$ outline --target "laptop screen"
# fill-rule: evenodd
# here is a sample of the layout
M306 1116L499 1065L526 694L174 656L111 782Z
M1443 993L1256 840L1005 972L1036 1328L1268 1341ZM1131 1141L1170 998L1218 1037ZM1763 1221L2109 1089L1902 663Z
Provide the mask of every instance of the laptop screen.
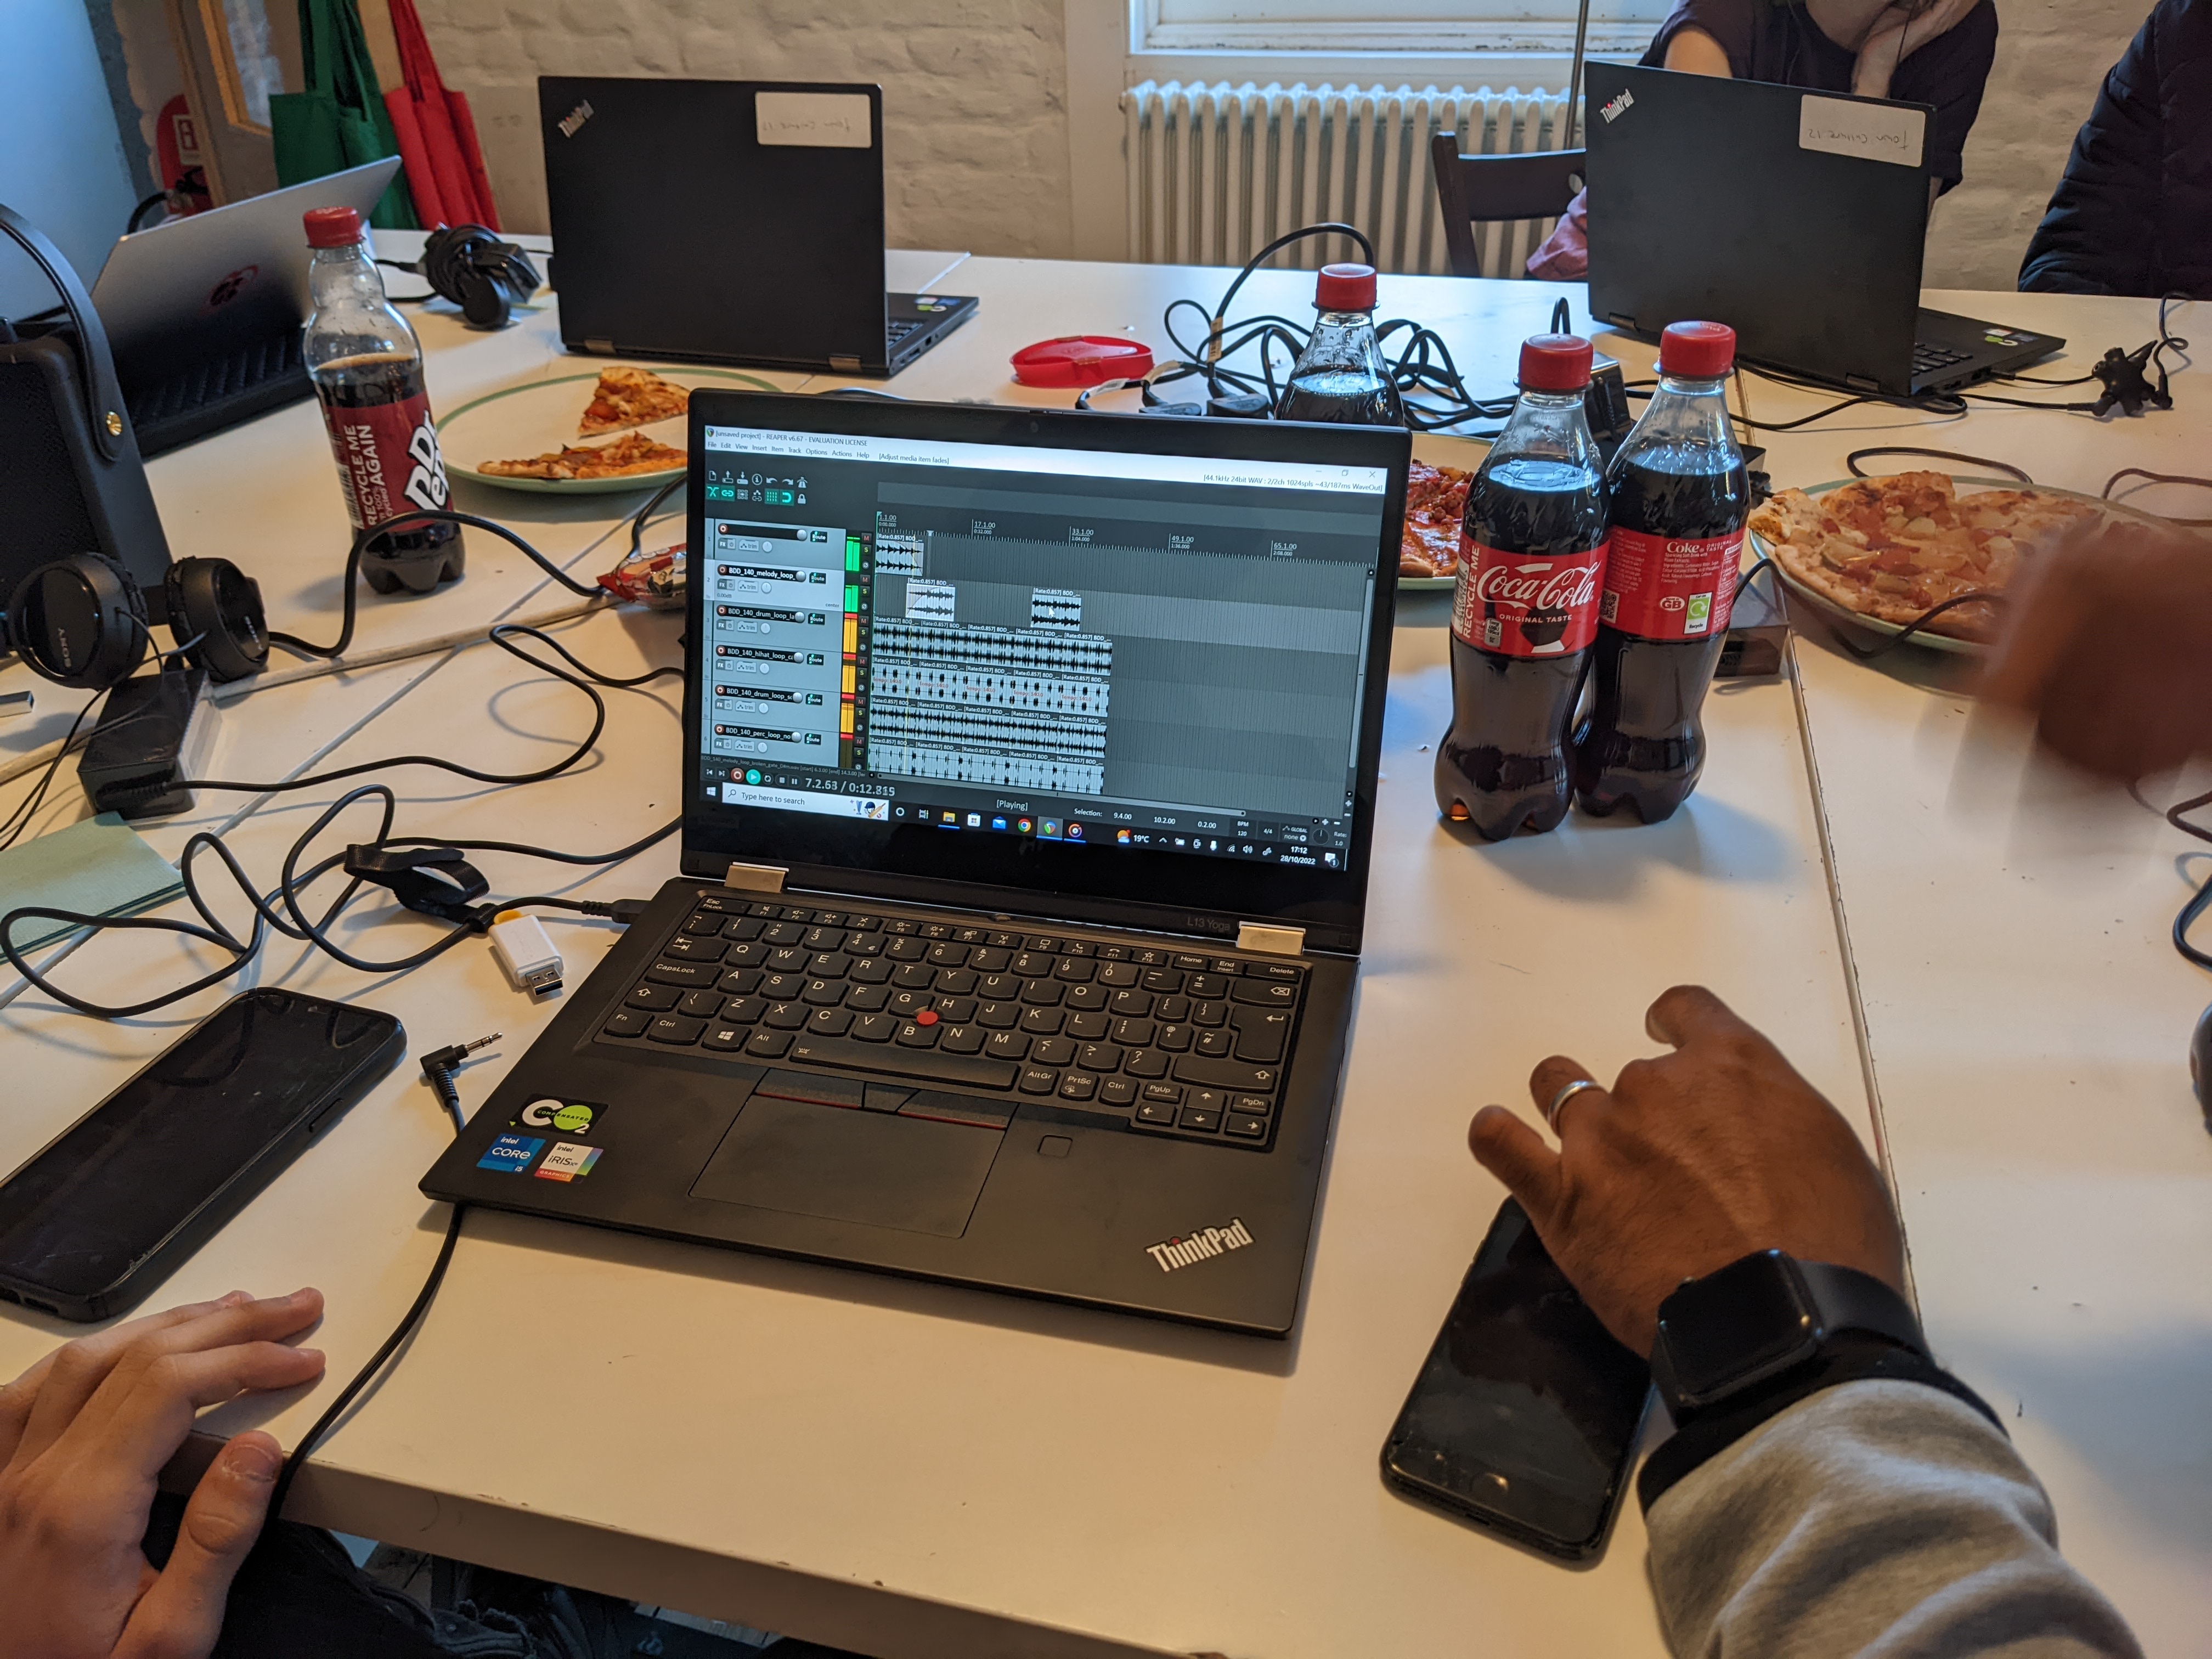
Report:
M1227 425L1074 416L1089 443L990 441L954 435L957 417L940 433L813 429L716 418L698 426L697 632L692 648L693 796L707 824L775 816L796 838L835 823L895 832L893 866L1011 879L1087 871L1078 889L1155 896L1161 859L1182 866L1243 865L1321 874L1350 870L1362 799L1363 750L1389 615L1403 473L1357 443L1315 446L1310 430L1275 457L1182 453L1094 447L1103 429ZM914 845L922 834L967 845L957 854ZM768 399L723 399L742 418Z

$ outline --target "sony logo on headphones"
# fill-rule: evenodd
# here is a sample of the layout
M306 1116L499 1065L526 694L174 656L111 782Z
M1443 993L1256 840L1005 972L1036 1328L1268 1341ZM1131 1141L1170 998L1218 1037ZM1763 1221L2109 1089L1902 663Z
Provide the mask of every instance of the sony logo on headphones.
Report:
M1601 113L1608 125L1633 105L1634 100L1631 91L1625 89L1601 107Z
M580 100L579 104L564 118L556 124L557 129L564 138L573 138L575 134L595 113L588 100Z

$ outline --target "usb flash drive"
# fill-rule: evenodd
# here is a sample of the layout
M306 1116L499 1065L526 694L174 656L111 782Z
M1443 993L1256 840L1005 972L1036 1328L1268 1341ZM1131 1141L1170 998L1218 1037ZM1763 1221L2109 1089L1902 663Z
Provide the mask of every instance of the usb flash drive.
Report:
M517 911L501 911L487 932L495 954L513 984L537 1001L553 995L562 988L562 961L539 920Z

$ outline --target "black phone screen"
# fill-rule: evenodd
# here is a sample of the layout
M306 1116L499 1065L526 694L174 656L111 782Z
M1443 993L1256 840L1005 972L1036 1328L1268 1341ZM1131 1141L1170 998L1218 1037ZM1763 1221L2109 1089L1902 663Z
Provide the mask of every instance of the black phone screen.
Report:
M1486 1237L1383 1450L1384 1474L1393 1486L1556 1554L1580 1559L1601 1546L1620 1495L1649 1392L1648 1364L1613 1338L1554 1264L1518 1203L1509 1199Z
M0 1188L0 1273L74 1297L100 1293L191 1219L227 1183L299 1127L301 1117L332 1098L389 1042L398 1026L388 1014L279 991L259 990L238 996L204 1021L60 1136Z

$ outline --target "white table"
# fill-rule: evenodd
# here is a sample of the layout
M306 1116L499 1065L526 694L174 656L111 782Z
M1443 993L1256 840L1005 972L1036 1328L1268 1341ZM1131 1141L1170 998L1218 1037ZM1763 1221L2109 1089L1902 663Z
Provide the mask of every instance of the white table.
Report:
M1572 1577L1389 1495L1375 1474L1380 1440L1501 1194L1463 1152L1465 1118L1485 1099L1523 1104L1527 1068L1559 1047L1605 1071L1642 1051L1641 1010L1666 983L1702 979L1771 1032L1882 1154L1902 1199L1919 1296L1945 1354L2001 1407L2057 1499L2067 1547L2162 1652L2212 1624L2201 1563L2212 1526L2201 1400L2212 1353L2204 1275L2212 1158L2179 1063L2203 982L2165 946L2179 838L2134 807L2044 809L2032 838L1998 805L1953 804L1962 699L1910 663L1877 672L1802 641L1796 680L1730 685L1708 702L1711 769L1685 812L1653 830L1584 823L1490 848L1437 824L1428 775L1449 701L1443 605L1426 595L1401 606L1361 997L1300 1329L1282 1345L509 1217L471 1216L440 1301L399 1364L302 1474L294 1513L361 1533L885 1655L1658 1651L1632 1503L1601 1565ZM393 1075L159 1294L322 1285L331 1380L315 1391L227 1408L206 1426L298 1435L397 1320L429 1262L445 1214L414 1191L447 1129L410 1064ZM248 696L230 708L217 770L264 778L436 744L477 765L542 764L581 723L581 697L482 646ZM262 578L280 625L327 634L343 521L311 406L155 462L156 489L178 552L228 550ZM1031 338L1125 331L1154 341L1166 298L1218 296L1223 272L975 258L936 286L982 297L981 315L893 383L903 395L1066 403L1006 382L1006 356ZM504 793L424 771L392 775L411 829L618 846L673 811L679 755L673 684L617 694L597 762L552 783ZM0 1012L0 1042L27 1079L0 1133L0 1165L21 1159L228 990L147 1020L102 1026L21 995ZM406 1020L416 1050L503 1030L507 1038L461 1081L471 1103L542 1024L477 946L375 983L284 942L256 977L383 1006ZM2135 459L2178 471L2207 430L2199 375L2172 416L2105 428L2047 412L1985 411L1926 441L2019 459L2047 481L2081 487ZM1502 384L1518 341L1569 288L1385 277L1382 308L1437 327L1476 384ZM539 572L476 537L468 581L433 600L362 601L364 640L390 644L554 604ZM497 337L426 321L436 400L566 368L544 313ZM2148 306L1976 294L1935 302L2075 337L2075 361L2148 336ZM166 852L216 822L254 871L270 871L331 788L259 805L229 798L152 833ZM571 514L517 495L483 502L580 573L604 568L618 496ZM673 618L622 611L567 624L563 641L611 672L678 659ZM1778 483L1838 477L1844 452L1921 422L1874 410L1776 441ZM141 939L97 940L62 969L115 998L183 978L176 953ZM672 842L574 887L600 896L648 893L676 867ZM0 1310L0 1373L19 1368L69 1330ZM1247 285L1253 310L1299 307L1310 277L1279 273ZM577 977L611 936L597 924L554 923ZM409 921L362 928L358 948L396 955L433 931ZM548 867L488 858L499 891L541 890ZM1820 400L1754 382L1753 414L1785 418ZM1639 373L1649 349L1605 341Z

